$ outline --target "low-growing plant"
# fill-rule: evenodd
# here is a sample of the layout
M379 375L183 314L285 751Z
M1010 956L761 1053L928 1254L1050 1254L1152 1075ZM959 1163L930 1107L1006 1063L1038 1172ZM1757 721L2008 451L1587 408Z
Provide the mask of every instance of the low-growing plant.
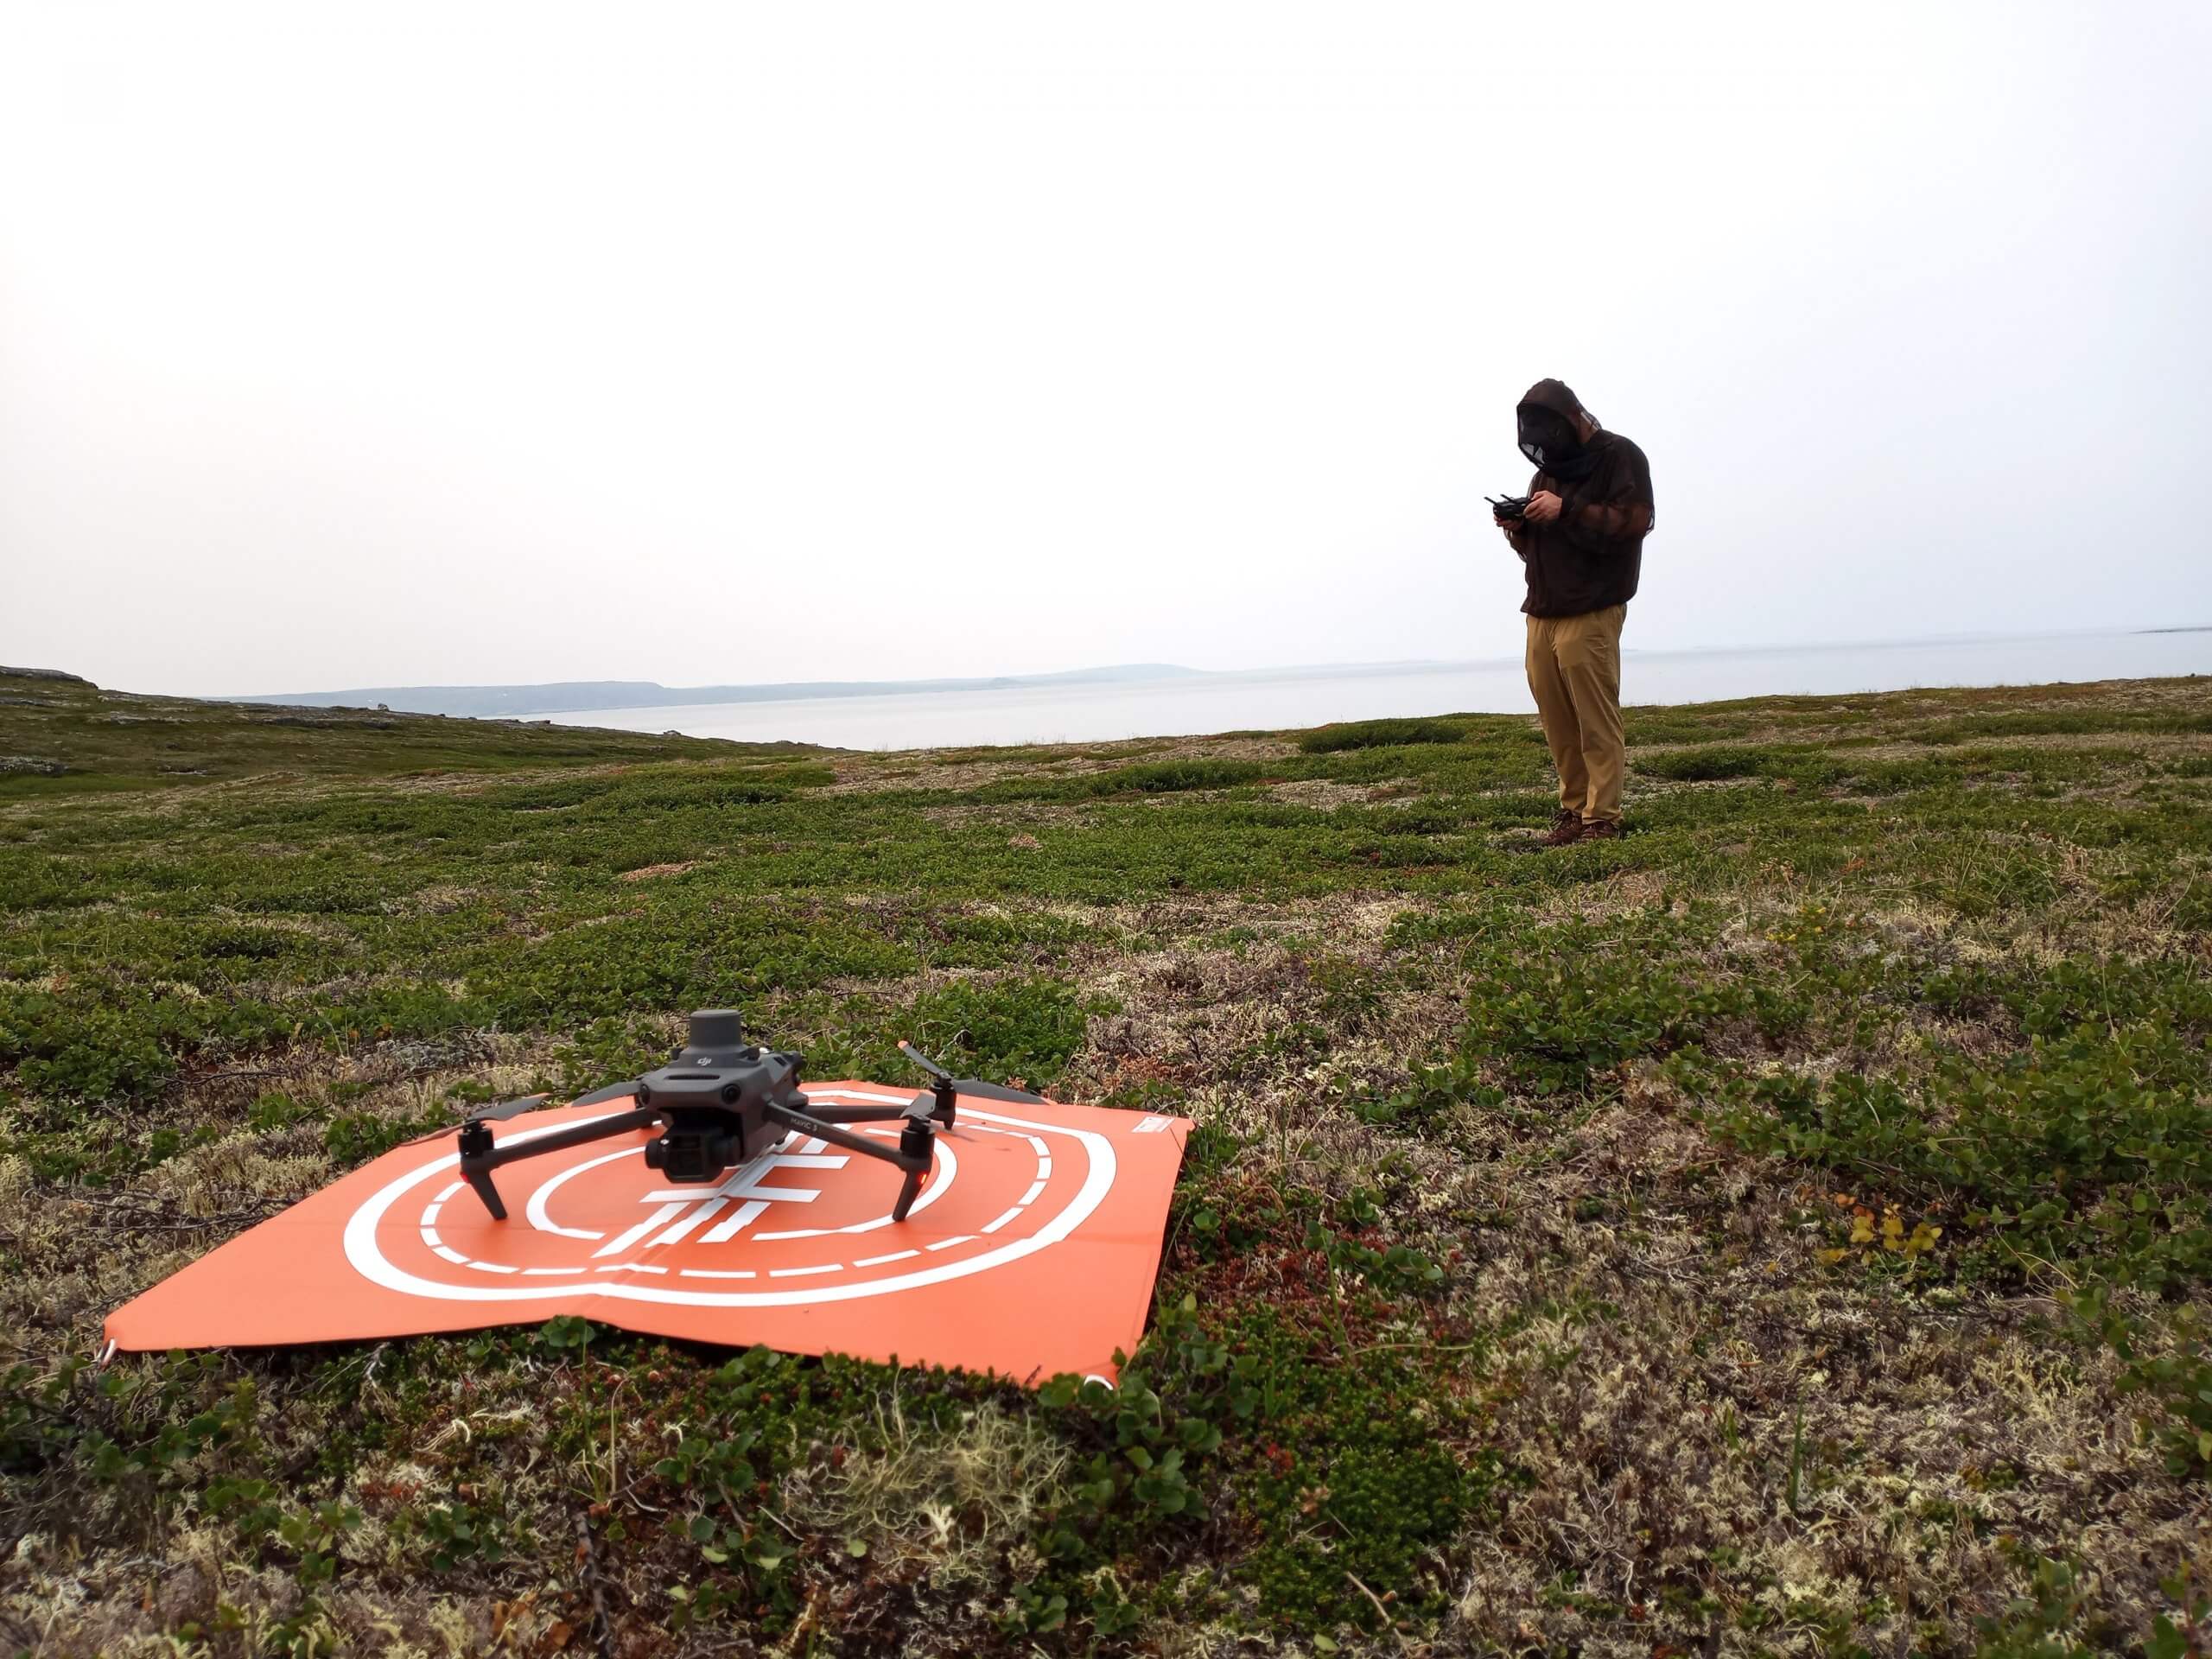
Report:
M1755 1075L1689 1054L1675 1074L1688 1092L1706 1099L1708 1122L1737 1144L1837 1169L1872 1189L1955 1212L1980 1265L2006 1274L2036 1275L2064 1261L2154 1289L2202 1281L2212 1269L2212 1095L2207 1095L2207 1054L2161 1020L2111 1029L2084 1027L2000 1060L1947 1053L1920 1079L1847 1074L1820 1078L1784 1071Z
M1491 1059L1513 1082L1536 1096L1582 1093L1628 1059L1663 1055L1699 1038L1723 1020L1752 1019L1761 1008L1758 991L1742 982L1713 982L1692 971L1669 972L1670 938L1638 941L1634 925L1611 935L1578 925L1541 929L1488 945L1479 953L1464 1044L1470 1058Z
M1099 772L1085 780L1085 790L1092 795L1107 796L1127 793L1155 794L1228 788L1256 781L1267 774L1267 769L1257 763L1222 760L1157 762Z
M2123 1363L2118 1382L2120 1392L2139 1402L2139 1426L2161 1447L2168 1472L2178 1478L2203 1479L2212 1476L2212 1349L2200 1314L2185 1307L2166 1322L2123 1311L2103 1286L2093 1286L2067 1299L2078 1332L2088 1339L2109 1344Z
M1067 1376L1046 1384L1039 1403L1087 1417L1101 1441L1068 1509L1048 1521L1039 1545L1047 1558L1079 1578L1088 1565L1171 1544L1202 1513L1193 1477L1224 1481L1257 1541L1238 1575L1256 1587L1271 1628L1325 1632L1341 1624L1371 1624L1375 1604L1352 1581L1380 1587L1411 1616L1432 1611L1449 1592L1439 1556L1497 1475L1487 1453L1458 1452L1447 1437L1467 1427L1458 1407L1419 1364L1394 1351L1338 1351L1260 1309L1245 1310L1218 1324L1200 1317L1194 1296L1163 1310L1116 1389ZM1054 1578L1061 1595L1081 1592Z
M1402 718L1373 720L1324 726L1300 735L1298 747L1307 754L1332 753L1357 749L1420 744L1459 743L1465 736L1465 729L1457 723L1436 719Z

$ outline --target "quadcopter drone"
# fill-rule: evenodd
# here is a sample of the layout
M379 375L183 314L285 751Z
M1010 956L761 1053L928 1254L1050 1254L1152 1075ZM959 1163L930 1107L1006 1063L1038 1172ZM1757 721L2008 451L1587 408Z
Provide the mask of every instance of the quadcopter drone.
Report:
M957 1095L1024 1103L1046 1103L1039 1095L977 1079L953 1077L905 1040L899 1049L933 1081L907 1105L811 1103L799 1088L800 1055L747 1043L738 1011L712 1008L690 1014L689 1042L664 1067L576 1098L579 1106L630 1097L633 1109L526 1137L496 1141L490 1124L543 1103L543 1095L505 1102L474 1115L459 1127L460 1172L494 1219L505 1220L507 1211L493 1180L493 1171L507 1164L650 1128L659 1131L643 1148L645 1163L678 1184L712 1184L728 1170L766 1152L792 1132L895 1165L906 1178L891 1214L894 1221L905 1220L931 1161L935 1130L954 1127ZM896 1149L841 1126L893 1121L902 1125Z

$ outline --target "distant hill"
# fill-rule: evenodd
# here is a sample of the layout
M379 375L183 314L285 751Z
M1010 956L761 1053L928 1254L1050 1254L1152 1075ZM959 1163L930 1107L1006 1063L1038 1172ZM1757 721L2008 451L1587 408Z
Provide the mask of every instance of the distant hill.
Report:
M326 692L274 694L237 699L252 703L324 708L385 708L395 711L464 716L509 716L626 708L767 702L802 699L1155 681L1198 677L1202 671L1169 664L1147 664L1098 667L1047 674L880 682L831 681L747 685L669 687L652 682L618 681L566 682L522 685L369 687Z

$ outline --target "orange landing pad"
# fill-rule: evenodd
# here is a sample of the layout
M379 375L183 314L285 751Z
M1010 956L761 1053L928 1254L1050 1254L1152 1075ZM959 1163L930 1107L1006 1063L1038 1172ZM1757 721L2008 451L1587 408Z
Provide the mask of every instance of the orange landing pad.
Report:
M494 1222L460 1178L453 1136L400 1147L219 1248L117 1311L105 1325L111 1342L133 1351L359 1340L538 1322L562 1313L681 1339L994 1370L1033 1384L1061 1371L1116 1379L1115 1351L1134 1349L1143 1329L1188 1119L1052 1103L1029 1105L962 1097L954 1129L938 1133L933 1167L905 1223L890 1220L899 1170L796 1135L710 1185L676 1185L642 1160L647 1131L507 1165L495 1174L510 1219ZM627 1098L529 1114L494 1126L500 1142L631 1108ZM807 1084L813 1099L905 1105L914 1093L868 1084ZM895 1142L896 1122L855 1127Z

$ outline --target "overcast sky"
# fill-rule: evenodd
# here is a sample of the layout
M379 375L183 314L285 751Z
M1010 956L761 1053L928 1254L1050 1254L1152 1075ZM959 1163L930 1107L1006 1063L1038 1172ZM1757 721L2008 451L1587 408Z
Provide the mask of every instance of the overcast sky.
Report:
M0 4L0 660L66 668L124 689L209 693L611 677L682 683L1039 671L1141 660L1214 668L1516 653L1520 575L1481 499L1525 486L1511 408L1530 381L1555 373L1651 457L1659 512L1624 643L1650 648L2211 621L2212 156L2212 5L1294 6L836 6Z

